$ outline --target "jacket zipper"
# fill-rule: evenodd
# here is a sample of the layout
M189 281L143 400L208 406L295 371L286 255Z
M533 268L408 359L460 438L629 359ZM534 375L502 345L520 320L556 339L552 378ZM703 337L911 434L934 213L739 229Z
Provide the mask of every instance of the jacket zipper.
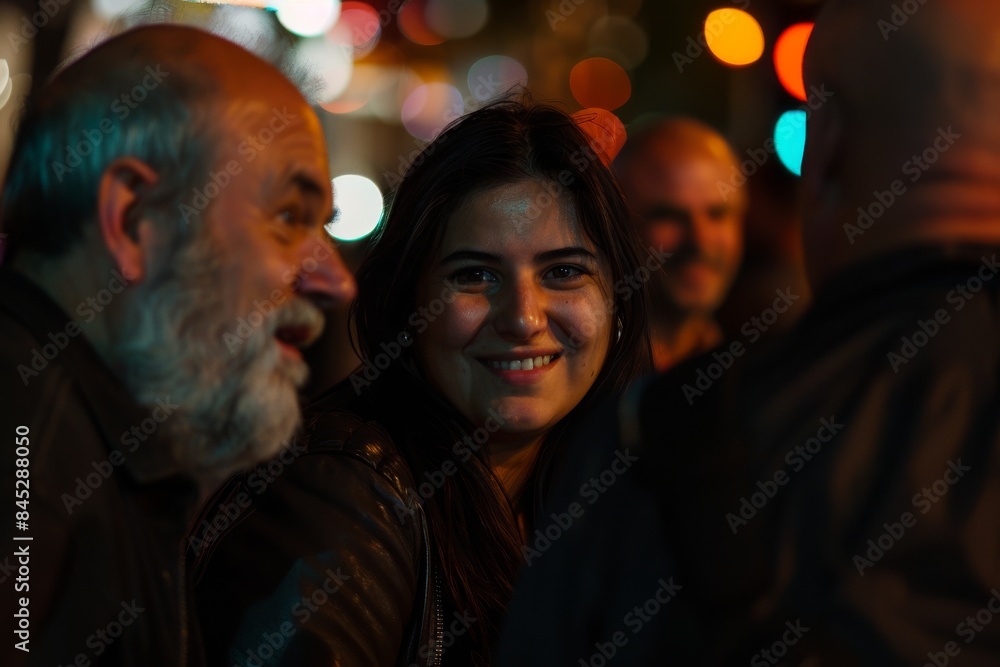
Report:
M179 565L179 574L178 578L179 596L180 628L180 666L185 667L188 663L188 634L186 599L186 578L185 557L184 548L182 547Z
M435 569L435 641L433 667L441 667L443 659L442 656L444 648L443 645L443 623L444 625L440 577L440 572Z

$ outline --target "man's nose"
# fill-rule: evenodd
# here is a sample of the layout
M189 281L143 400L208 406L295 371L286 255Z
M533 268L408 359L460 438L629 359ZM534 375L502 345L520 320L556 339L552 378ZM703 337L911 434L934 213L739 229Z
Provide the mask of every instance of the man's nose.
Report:
M324 238L306 243L300 254L298 277L298 292L308 296L322 309L334 309L342 307L352 301L357 293L357 286L354 278L335 246Z

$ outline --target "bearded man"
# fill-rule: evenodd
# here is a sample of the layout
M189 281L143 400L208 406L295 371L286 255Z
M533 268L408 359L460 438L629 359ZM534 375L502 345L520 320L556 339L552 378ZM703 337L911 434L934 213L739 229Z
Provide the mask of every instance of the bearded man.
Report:
M6 256L0 272L0 334L2 431L9 444L0 462L0 489L18 503L5 531L6 579L1 586L7 640L0 651L1 664L200 664L200 649L189 606L181 543L199 502L230 474L276 454L295 432L300 418L297 391L308 375L299 349L316 339L322 328L322 309L351 300L355 283L324 232L332 207L327 148L318 119L298 90L274 67L227 41L190 27L157 26L135 29L107 41L61 71L40 91L22 122L4 190L2 216Z

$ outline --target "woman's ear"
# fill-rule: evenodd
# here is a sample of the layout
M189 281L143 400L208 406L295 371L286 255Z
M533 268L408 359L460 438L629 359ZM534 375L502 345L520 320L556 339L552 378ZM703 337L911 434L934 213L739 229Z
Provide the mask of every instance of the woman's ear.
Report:
M98 190L97 211L98 224L103 241L116 266L127 280L138 282L145 277L148 267L152 243L150 221L138 217L138 201L141 191L156 183L159 177L156 171L144 162L135 158L123 157L112 161L102 174Z

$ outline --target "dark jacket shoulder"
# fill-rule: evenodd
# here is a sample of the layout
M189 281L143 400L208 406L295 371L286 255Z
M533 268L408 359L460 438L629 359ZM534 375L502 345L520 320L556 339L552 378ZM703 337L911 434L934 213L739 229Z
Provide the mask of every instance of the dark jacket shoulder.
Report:
M304 665L337 664L393 666L404 656L412 656L423 639L430 602L430 574L427 529L409 468L391 439L362 398L345 394L343 384L307 407L301 436L272 460L234 478L213 497L195 529L189 552L195 571L197 604L209 661L230 664Z

